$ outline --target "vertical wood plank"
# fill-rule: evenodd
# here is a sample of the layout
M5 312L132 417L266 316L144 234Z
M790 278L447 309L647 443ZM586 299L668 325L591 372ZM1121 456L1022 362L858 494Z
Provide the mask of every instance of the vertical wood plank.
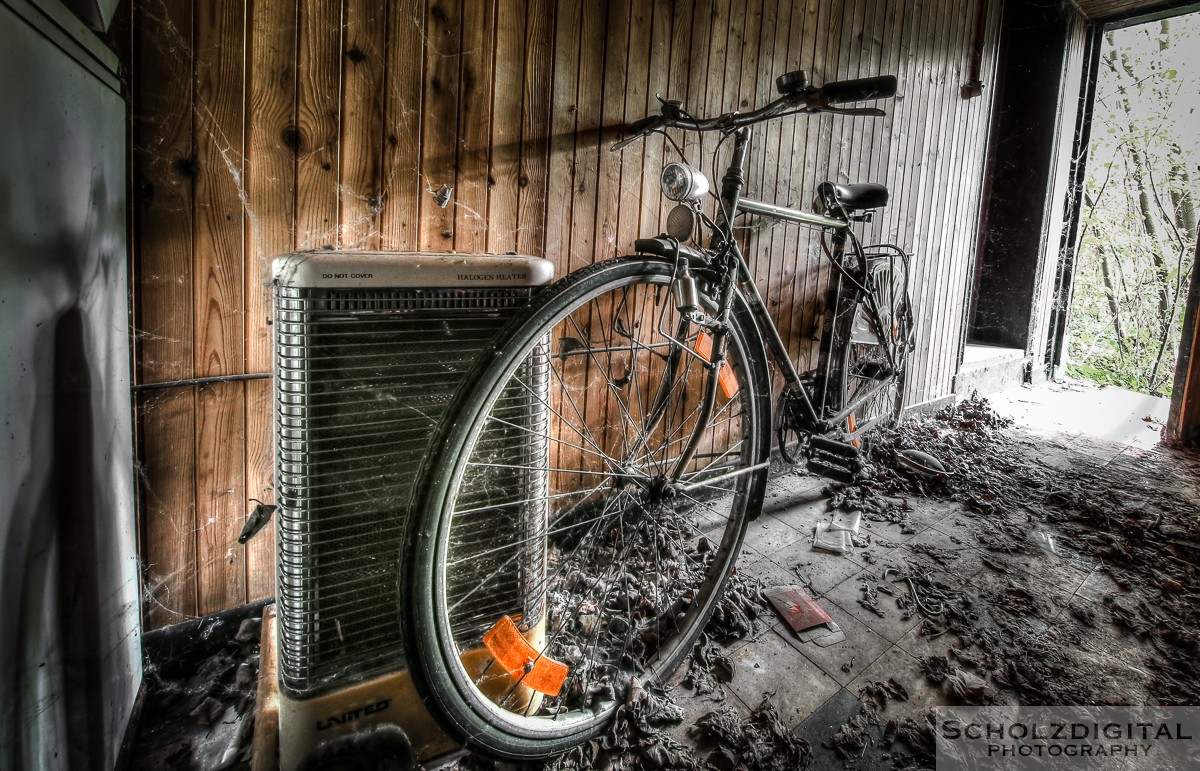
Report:
M640 236L643 201L643 173L652 174L648 167L647 146L650 138L646 137L628 146L618 154L605 153L617 163L620 178L616 212L616 234L613 250L615 254L625 254L632 251L634 240ZM631 6L628 38L627 75L624 89L623 122L630 123L647 115L648 83L652 73L651 64L654 3L640 3ZM605 138L604 144L611 141Z
M816 34L815 51L809 80L818 86L837 79L838 59L841 48L843 17L851 11L844 4L822 0ZM805 201L814 201L817 185L829 179L837 171L829 167L833 150L835 119L827 114L809 119L808 134L809 150L806 154ZM810 231L809 269L806 274L803 328L811 331L810 336L819 338L829 278L829 269L821 256L818 231ZM806 365L815 368L818 364L819 346L815 341L807 347Z
M904 84L900 81L901 39L903 28L902 20L906 13L906 0L876 0L877 16L883 27L883 31L877 30L881 45L879 75L893 75L897 77L897 94L903 93ZM891 185L890 175L894 166L893 155L896 148L892 140L899 100L891 98L885 105L885 117L878 120L872 134L875 150L872 155L868 181ZM895 191L888 187L892 194L891 203L882 211L878 213L870 231L873 240L888 242L887 225L896 207Z
M944 139L938 130L945 111L926 108L920 150L921 168L913 213L915 249L919 249L923 255L920 265L920 299L914 298L915 313L922 318L934 320L933 312L941 287L938 280L942 263L932 244L934 234L929 226L930 212L936 192L931 188L935 185L938 149ZM948 47L946 43L951 12L945 0L939 0L928 19L932 33L926 48L927 75L924 105L938 105L948 88L957 94L957 84L946 85L945 68ZM926 325L924 336L918 331L918 346L925 353L913 374L910 384L917 401L924 402L932 397L928 389L929 363L936 358L938 339L934 331L937 321Z
M578 269L592 263L596 252L594 245L598 179L600 171L600 127L604 121L601 113L604 77L604 46L581 43L577 103L577 127L576 131L569 261L556 265L560 273ZM607 16L603 4L589 3L583 6L580 41L596 41L605 39L607 32Z
M451 194L456 182L455 163L458 141L459 60L462 37L462 3L458 0L430 0L425 18L425 74L422 116L420 188L418 192L419 219L418 246L421 251L451 251L454 243L455 209L450 207L445 196L448 188Z
M340 137L342 7L339 2L300 3L300 26L298 48L297 124L299 136L296 194L297 249L310 249L337 244L339 159L338 145Z
M602 126L618 126L625 124L625 103L624 94L627 84L629 49L628 44L632 2L628 0L613 0L608 6L607 34L605 38L605 53L603 83ZM600 146L600 152L594 242L595 260L607 259L617 254L618 222L620 199L621 159ZM601 134L596 141L601 144L605 135Z
M340 129L339 244L342 248L378 249L380 241L377 217L383 206L380 171L382 166L384 99L384 82L386 59L387 6L370 0L345 0L345 31L342 44L342 97Z
M894 101L893 144L897 149L891 169L888 184L898 205L890 208L889 219L891 225L889 238L912 254L909 288L910 299L915 304L919 299L922 290L920 272L923 257L910 237L909 214L915 202L914 183L920 172L920 161L918 154L922 121L921 101L924 97L924 73L922 67L924 53L922 36L927 34L926 11L929 0L909 0L904 36L901 42L902 54L898 76L902 98ZM915 388L911 382L906 385L906 403L914 403ZM910 368L918 367L922 354L919 347L911 355ZM920 335L929 320L916 317L916 335Z
M559 0L555 15L555 43L550 114L547 220L545 240L545 256L559 266L565 266L569 258L573 186L575 171L574 158L579 70L581 10L579 4L566 0Z
M202 378L244 372L244 239L242 199L243 152L245 7L200 5L196 14L195 131L198 170L195 191L195 373ZM246 601L244 551L236 541L245 512L245 388L236 381L203 388L197 394L196 469L199 589L198 611L205 615Z
M965 187L974 177L964 166L962 152L966 137L965 115L972 100L963 100L959 93L959 86L966 81L965 63L974 13L970 3L965 7L954 9L949 15L950 31L946 39L951 42L944 70L945 79L941 87L943 119L940 130L949 140L943 144L939 156L939 177L935 185L937 200L930 215L930 228L933 234L934 250L940 257L939 277L943 284L931 315L938 323L935 353L932 357L925 387L926 393L935 394L950 390L957 362L960 313L955 312L956 298L967 290L962 277L965 262L962 253L954 248L955 234L959 227L960 203L970 195Z
M138 383L153 383L193 377L193 274L192 270L194 150L191 112L192 96L192 3L181 0L144 0L135 4L135 62L133 93L136 189L135 235ZM139 458L144 472L139 478L140 525L145 594L143 625L150 630L197 614L195 495L195 401L191 389L144 393L138 400L140 435Z
M735 16L736 22L731 28L730 54L740 60L739 77L732 84L732 93L728 95L722 111L753 109L758 92L757 88L760 52L760 37L762 14L762 0L748 0ZM761 124L751 129L750 153L747 163L748 182L752 179L756 189L760 191L761 179L757 164L762 158L765 148L763 139L770 126ZM769 256L762 251L757 243L749 244L750 238L745 238L742 245L750 247L746 251L760 294L767 294L767 263Z
M518 215L516 249L518 253L539 256L544 255L547 212L548 166L551 95L551 68L547 65L554 60L554 0L528 0L525 46L525 64L521 118L521 155L518 178Z
M497 6L495 0L472 0L464 3L462 11L462 45L458 108L457 182L453 200L454 212L454 249L460 252L480 252L485 250L489 189L489 143L492 127L495 33Z
M689 68L682 74L685 87L675 98L683 100L685 107L694 115L705 115L708 103L706 93L710 63L713 57L711 48L717 0L694 0L692 7L677 8L675 12L675 24L690 27ZM683 147L688 158L697 157L696 147L701 142L694 133L689 132L684 135ZM702 161L707 164L710 159L706 157Z
M778 329L784 334L788 329L791 321L795 255L787 251L785 243L790 227L775 225L770 229L765 247L769 256L769 271L767 299L769 309ZM777 96L774 78L790 70L792 55L792 4L768 2L764 5L763 32L763 49L769 44L771 55L761 57L769 62L769 69L760 70L760 101ZM797 117L791 116L774 122L765 136L762 151L763 166L762 193L764 199L783 205L791 204L786 198L788 178L791 172L791 160L790 145L794 139ZM776 388L783 384L781 378L776 374Z
M665 97L671 88L672 48L674 34L670 0L654 0L651 16L646 20L652 30L649 46L648 81L641 110L642 115L656 114L660 109L659 96ZM652 135L643 141L644 154L640 198L640 220L636 228L634 237L657 234L665 229L665 219L669 201L662 195L660 180L661 168L676 158L666 156L667 145L665 138L660 135Z
M270 331L265 321L271 314L271 259L292 250L295 242L296 116L296 51L297 20L295 0L259 0L255 3L248 49L249 80L247 102L246 200L249 214L246 222L245 327L247 373L271 372L273 356ZM246 426L246 497L273 504L272 388L270 379L246 382L245 422ZM274 595L274 542L272 521L246 545L246 575L248 599L252 601Z
M495 84L492 109L493 115L490 174L488 182L491 186L488 215L487 250L494 253L517 251L517 232L519 212L523 80L525 67L526 2L519 0L508 4L497 16L497 34L495 54Z
M791 296L783 295L781 302L789 306L789 313L780 331L788 345L793 362L801 371L810 366L814 334L812 328L819 313L819 302L814 293L820 265L816 249L815 233L811 229L794 227L785 229L783 242L788 268L784 275L785 282L791 286ZM801 207L810 207L813 171L811 147L817 142L809 140L810 134L815 134L816 123L810 116L797 116L793 128L791 145L786 148L791 160L789 174L782 192L787 200ZM789 67L806 70L811 80L817 49L817 32L821 10L821 0L809 0L793 10Z
M380 247L387 250L411 251L417 248L419 224L418 194L420 189L421 125L421 101L424 78L424 0L397 0L389 5L385 85L384 146L381 171L382 209L380 216Z

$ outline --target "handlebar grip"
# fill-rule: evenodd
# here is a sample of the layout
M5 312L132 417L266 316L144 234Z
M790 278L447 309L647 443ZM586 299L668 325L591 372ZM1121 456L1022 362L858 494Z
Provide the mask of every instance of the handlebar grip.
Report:
M661 124L663 118L659 115L653 115L640 119L629 125L626 129L626 136L613 145L610 149L614 152L618 151L644 135L654 128Z
M824 85L821 89L827 104L838 104L894 97L897 90L897 81L896 76L884 76L832 82Z

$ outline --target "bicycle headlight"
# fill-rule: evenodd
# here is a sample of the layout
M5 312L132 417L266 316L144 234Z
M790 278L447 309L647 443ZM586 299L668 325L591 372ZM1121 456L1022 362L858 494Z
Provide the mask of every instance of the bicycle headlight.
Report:
M661 184L664 195L671 200L677 201L701 199L709 190L709 182L701 171L683 163L674 162L667 165L663 170L661 176Z

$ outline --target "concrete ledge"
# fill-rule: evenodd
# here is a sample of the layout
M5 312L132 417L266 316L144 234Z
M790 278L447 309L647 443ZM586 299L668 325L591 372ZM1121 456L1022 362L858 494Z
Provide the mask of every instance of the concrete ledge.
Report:
M928 416L946 407L953 405L957 400L956 395L952 393L946 396L940 397L916 404L907 405L903 408L902 415L902 419Z
M954 392L966 398L976 391L981 395L1000 392L1024 384L1031 361L1021 349L1006 348L984 345L967 345L964 350L963 361L954 380Z

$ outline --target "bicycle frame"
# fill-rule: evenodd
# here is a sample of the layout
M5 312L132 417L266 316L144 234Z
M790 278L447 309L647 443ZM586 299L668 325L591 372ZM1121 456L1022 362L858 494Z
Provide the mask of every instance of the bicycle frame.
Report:
M848 279L861 289L864 285L847 271L843 263L850 222L846 219L825 216L742 197L745 163L748 152L750 131L748 127L734 129L734 145L730 163L723 178L720 196L722 216L712 234L711 251L727 253L734 262L733 269L723 271L723 281L718 293L718 327L714 334L714 352L709 363L710 370L697 427L678 460L671 476L677 480L692 458L715 403L718 380L717 374L725 358L725 335L720 327L727 322L735 292L740 293L751 311L757 328L785 380L785 388L799 397L805 420L815 429L810 433L825 433L843 422L864 403L890 384L890 380L879 381L833 415L822 417L812 399L769 312L739 245L733 235L733 222L739 213L745 212L791 223L832 231L833 249L826 255L842 279ZM855 247L867 277L864 251L856 243ZM865 424L851 432L851 438L869 427ZM868 305L868 309L878 322L878 310Z
M813 425L833 425L842 421L888 383L884 381L869 389L837 413L827 418L820 417L774 323L732 231L732 222L741 211L800 225L830 230L833 234L833 250L826 256L842 277L858 283L842 264L850 221L816 214L742 197L743 169L749 146L749 128L736 129L732 160L722 181L721 198L725 215L714 237L725 239L736 262L739 290L747 300L759 329L788 386L801 397L801 403ZM860 260L865 259L858 248ZM871 308L873 315L878 310Z

